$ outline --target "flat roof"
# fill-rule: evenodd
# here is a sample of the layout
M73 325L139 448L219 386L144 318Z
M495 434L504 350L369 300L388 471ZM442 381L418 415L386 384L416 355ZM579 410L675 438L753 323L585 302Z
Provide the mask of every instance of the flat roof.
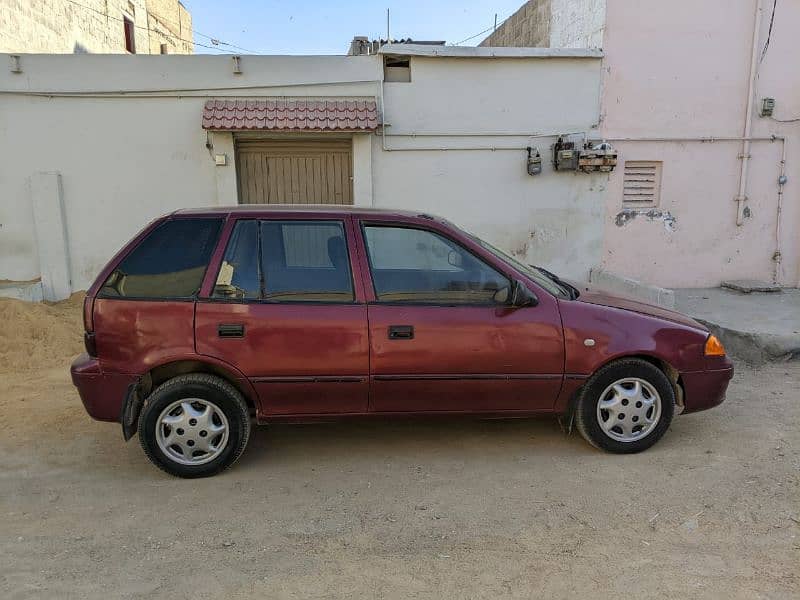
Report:
M436 46L416 44L387 44L380 48L379 54L385 54L407 56L464 58L589 58L597 59L603 57L603 51L599 48L558 48L526 47L482 47L460 46Z

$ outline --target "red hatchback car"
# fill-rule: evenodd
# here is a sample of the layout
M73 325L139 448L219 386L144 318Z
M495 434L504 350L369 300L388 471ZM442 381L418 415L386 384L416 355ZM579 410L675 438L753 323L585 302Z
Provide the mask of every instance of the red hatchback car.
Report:
M212 475L233 464L247 445L251 422L303 421L367 415L471 414L481 417L514 417L545 413L566 416L591 444L611 452L630 453L650 447L665 433L675 413L705 410L721 403L734 370L719 341L697 322L678 313L571 284L541 268L525 265L443 219L410 212L334 207L245 206L177 211L150 224L111 260L87 293L84 310L86 352L72 364L72 377L88 413L98 420L121 422L126 441L138 430L143 450L155 465L176 476L193 477Z

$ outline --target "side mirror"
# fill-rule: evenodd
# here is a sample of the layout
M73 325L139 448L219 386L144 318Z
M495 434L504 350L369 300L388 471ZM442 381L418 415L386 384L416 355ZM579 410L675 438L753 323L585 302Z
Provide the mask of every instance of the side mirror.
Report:
M525 283L520 280L514 280L511 289L511 295L509 303L512 307L519 308L529 306L535 306L539 303L537 296L527 287Z

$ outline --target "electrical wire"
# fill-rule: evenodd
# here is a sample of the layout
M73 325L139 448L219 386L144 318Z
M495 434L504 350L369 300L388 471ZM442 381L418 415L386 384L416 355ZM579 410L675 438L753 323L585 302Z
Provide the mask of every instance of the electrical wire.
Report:
M212 40L212 43L216 41L217 45L210 46L196 41L192 39L186 39L170 33L166 33L149 27L137 25L134 22L133 27L137 29L143 30L161 35L169 39L173 39L209 49L221 51L218 45L223 45L249 52L249 51L234 45L219 40L198 32L193 32ZM67 0L67 2L100 15L106 18L112 19L124 23L125 19L114 16L90 6L85 5L80 3L75 0Z
M208 39L215 45L227 46L241 51L247 53L255 54L255 52L227 42L222 41L217 38L208 35L195 30L194 29L193 33Z
M457 46L467 41L469 41L486 33L493 29L499 28L501 26L512 16L517 13L511 13L513 14L504 18L498 23L487 28L471 36L459 41L452 44L452 45Z
M769 46L771 38L771 34L773 29L774 19L776 10L777 0L773 0L773 4L772 13L770 19L767 38L761 54L759 62L763 62Z

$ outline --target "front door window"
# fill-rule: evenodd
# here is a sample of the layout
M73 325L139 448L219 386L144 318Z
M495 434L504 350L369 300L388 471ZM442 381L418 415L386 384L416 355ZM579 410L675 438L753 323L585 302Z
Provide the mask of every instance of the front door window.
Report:
M432 231L402 227L368 225L364 228L375 294L379 302L398 303L473 305L501 304L507 301L510 283L508 278L453 241Z

